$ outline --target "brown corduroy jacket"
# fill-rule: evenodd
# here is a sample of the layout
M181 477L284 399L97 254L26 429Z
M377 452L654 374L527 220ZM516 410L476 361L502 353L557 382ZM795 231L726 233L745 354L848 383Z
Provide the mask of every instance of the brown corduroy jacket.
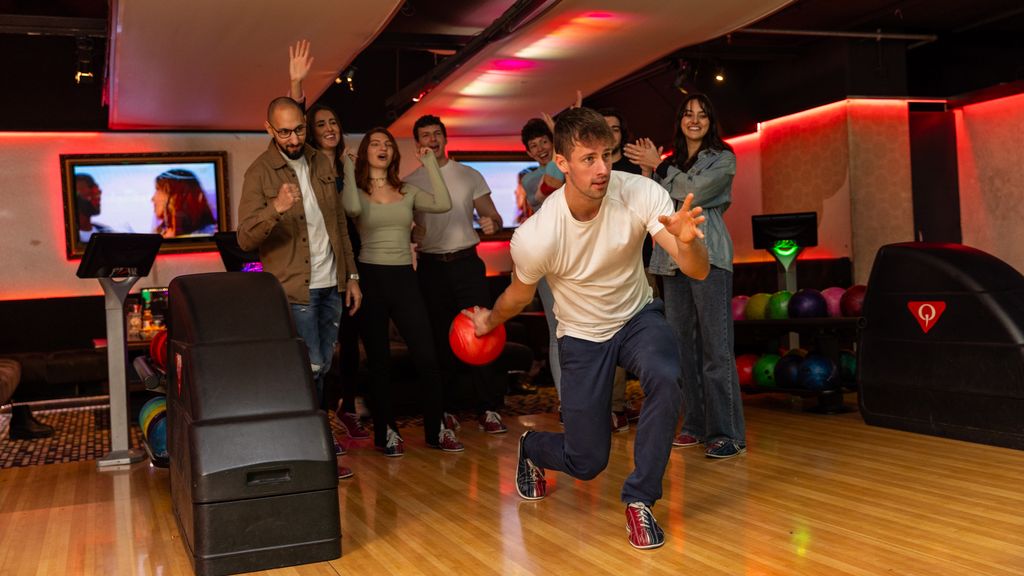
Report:
M297 175L288 165L272 139L268 148L246 171L239 207L238 243L243 250L258 250L264 270L274 275L282 285L290 303L309 304L309 284L311 276L309 242L304 210L301 202L296 202L285 214L278 214L272 203L284 183L298 184ZM347 278L357 271L341 201L341 196L336 187L336 174L333 164L327 156L306 145L304 152L310 171L310 180L322 214L336 262L339 292L345 290Z

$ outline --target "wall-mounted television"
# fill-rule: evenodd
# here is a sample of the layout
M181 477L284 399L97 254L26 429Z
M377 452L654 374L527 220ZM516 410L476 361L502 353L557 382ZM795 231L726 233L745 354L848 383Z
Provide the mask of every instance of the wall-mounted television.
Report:
M81 257L92 234L97 232L118 233L156 233L165 237L159 252L168 253L211 251L216 249L213 238L215 233L230 230L226 151L114 154L81 154L60 156L65 220L67 258Z
M502 217L504 228L509 229L517 227L522 219L516 196L519 180L524 173L538 166L537 162L532 160L523 152L453 152L449 153L451 158L480 172L491 190L492 199L499 213ZM475 222L474 227L480 228Z

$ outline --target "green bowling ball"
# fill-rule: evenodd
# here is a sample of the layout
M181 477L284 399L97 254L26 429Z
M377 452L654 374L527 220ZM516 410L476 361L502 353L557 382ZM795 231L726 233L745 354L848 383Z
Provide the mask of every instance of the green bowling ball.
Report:
M755 383L760 387L773 388L776 386L775 377L775 365L780 361L780 356L773 354L763 354L757 361L754 366L753 374Z
M781 290L771 295L766 308L766 317L769 319L780 320L789 318L788 307L792 294L786 290Z

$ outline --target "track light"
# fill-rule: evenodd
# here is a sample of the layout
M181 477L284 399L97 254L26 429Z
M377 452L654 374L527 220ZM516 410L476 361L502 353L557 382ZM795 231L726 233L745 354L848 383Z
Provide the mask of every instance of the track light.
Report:
M689 60L681 59L676 62L677 73L672 85L683 94L688 94L693 87L693 82L695 73L695 69Z

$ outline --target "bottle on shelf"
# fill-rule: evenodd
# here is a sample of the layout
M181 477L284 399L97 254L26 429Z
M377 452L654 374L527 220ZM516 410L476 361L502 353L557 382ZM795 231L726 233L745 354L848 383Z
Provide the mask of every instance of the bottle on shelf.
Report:
M143 322L141 310L141 306L138 304L133 304L128 314L127 325L127 338L130 340L138 340L142 338L142 332Z

